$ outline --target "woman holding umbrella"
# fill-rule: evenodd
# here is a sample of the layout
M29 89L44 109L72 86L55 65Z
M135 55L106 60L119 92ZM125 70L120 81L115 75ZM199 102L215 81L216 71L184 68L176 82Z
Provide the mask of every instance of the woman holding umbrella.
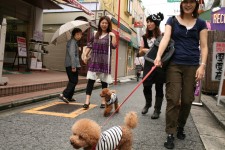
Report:
M71 39L67 42L66 50L65 65L67 75L69 80L67 86L63 92L63 93L59 95L59 98L65 102L68 103L71 101L75 101L76 100L72 98L74 93L75 88L78 82L78 71L81 66L80 67L79 52L79 48L77 42L81 39L82 35L82 30L79 28L74 28L72 31L72 35Z

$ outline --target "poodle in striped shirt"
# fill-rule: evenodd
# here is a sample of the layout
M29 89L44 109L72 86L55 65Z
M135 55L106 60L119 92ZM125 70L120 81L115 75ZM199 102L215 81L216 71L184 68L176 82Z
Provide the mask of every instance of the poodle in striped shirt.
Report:
M124 120L125 124L122 126L115 126L101 133L101 128L95 121L88 119L81 119L76 122L75 123L72 127L72 134L73 134L70 138L70 142L72 146L76 149L82 148L85 150L131 150L132 148L133 138L132 129L134 129L137 125L138 121L137 114L134 112L129 112L126 116Z

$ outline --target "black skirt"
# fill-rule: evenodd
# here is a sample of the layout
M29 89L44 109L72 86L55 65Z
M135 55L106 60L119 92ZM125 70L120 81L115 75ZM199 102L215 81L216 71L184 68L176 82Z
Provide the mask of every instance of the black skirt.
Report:
M166 79L166 75L165 72L166 72L165 68L163 68L157 67L148 77L143 83L144 86L148 86L153 84L156 83L165 83ZM154 65L153 63L146 61L145 61L143 73L143 78L145 77Z

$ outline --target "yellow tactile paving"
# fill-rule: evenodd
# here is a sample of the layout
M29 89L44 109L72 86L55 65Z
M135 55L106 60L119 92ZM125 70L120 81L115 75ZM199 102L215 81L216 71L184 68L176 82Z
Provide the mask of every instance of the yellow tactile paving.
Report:
M34 108L24 111L22 112L25 113L40 114L44 115L48 115L57 116L61 117L74 118L83 113L97 106L98 105L91 104L89 105L89 109L86 110L82 108L76 110L71 113L67 114L69 113L63 113L51 112L43 111L41 110L49 107L52 106L59 104L65 104L64 102L53 102L42 106L41 106ZM69 103L71 104L66 104L68 105L84 105L81 103Z

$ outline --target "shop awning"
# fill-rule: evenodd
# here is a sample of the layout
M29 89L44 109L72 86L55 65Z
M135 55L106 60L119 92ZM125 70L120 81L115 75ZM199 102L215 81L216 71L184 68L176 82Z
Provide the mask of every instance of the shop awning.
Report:
M206 21L210 21L211 19L211 10L208 10L204 12L199 15L199 19L200 18Z
M76 0L62 0L70 4L74 7L78 9L83 10L86 14L90 15L94 15L94 13L90 10L89 10Z
M62 7L61 7L52 1L50 0L22 0L24 1L39 8L44 9L62 9Z
M129 29L124 25L121 23L120 24L120 29L121 29L129 34L131 34L132 33L130 29ZM117 19L116 19L112 17L111 21L115 24L118 25L118 23Z
M137 49L139 49L137 38L137 37L132 36L131 39L130 43L129 41L129 46L133 47Z

